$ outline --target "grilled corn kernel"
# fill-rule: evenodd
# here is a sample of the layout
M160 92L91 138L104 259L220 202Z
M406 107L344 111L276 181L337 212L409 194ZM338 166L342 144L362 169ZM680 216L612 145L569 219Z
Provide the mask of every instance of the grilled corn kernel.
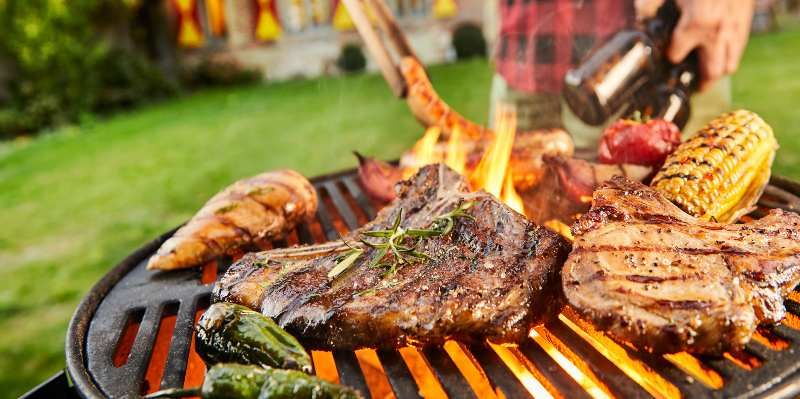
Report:
M778 146L771 128L755 113L744 109L724 114L711 121L693 137L684 142L666 160L662 168L653 179L652 186L688 213L702 219L730 223L750 211L760 196L769 179L772 162Z

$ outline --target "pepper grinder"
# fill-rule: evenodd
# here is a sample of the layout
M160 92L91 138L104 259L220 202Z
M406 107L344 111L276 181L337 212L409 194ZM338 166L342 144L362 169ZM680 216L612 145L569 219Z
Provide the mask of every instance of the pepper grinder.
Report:
M589 125L600 125L623 108L640 89L648 87L659 87L658 81L665 78L661 72L670 65L665 56L670 38L679 18L680 13L674 0L667 0L659 9L654 17L643 22L638 28L622 30L601 46L594 49L581 64L567 72L564 81L563 97L576 116Z

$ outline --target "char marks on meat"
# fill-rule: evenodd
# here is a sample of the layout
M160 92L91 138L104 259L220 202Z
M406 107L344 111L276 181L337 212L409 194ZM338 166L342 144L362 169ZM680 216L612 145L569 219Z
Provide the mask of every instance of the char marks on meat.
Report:
M617 338L634 344L638 347L661 353L683 351L714 354L741 347L748 342L758 324L779 322L786 315L782 298L800 282L800 215L773 209L766 217L749 223L726 225L701 221L683 212L652 188L617 177L594 193L592 208L573 226L574 248L562 271L564 292L569 304L585 317Z
M439 344L451 338L468 343L489 339L500 342L516 341L525 337L530 327L558 311L560 294L560 268L569 250L569 244L559 236L532 223L485 192L470 193L465 179L445 166L432 165L423 168L411 179L398 184L398 198L378 213L376 219L343 238L349 243L357 242L359 232L389 228L400 211L404 212L401 227L427 228L436 217L454 209L465 202L475 202L467 211L475 218L456 218L454 229L447 235L428 238L418 244L418 250L429 255L430 259L403 266L392 276L382 277L383 270L367 267L374 250L369 248L348 270L332 280L327 275L347 247L340 242L249 254L231 267L214 289L214 300L241 303L276 319L280 324L312 347L349 349L363 347L395 347L407 344Z

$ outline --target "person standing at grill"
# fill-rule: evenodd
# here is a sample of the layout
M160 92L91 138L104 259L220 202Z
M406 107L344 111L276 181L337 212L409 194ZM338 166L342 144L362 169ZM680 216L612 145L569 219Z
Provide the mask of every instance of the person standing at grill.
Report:
M499 19L494 54L496 70L492 85L491 100L492 111L497 102L511 103L517 107L518 127L522 131L553 127L564 127L572 133L577 146L588 147L596 145L603 126L594 127L583 124L562 101L560 93L566 72L581 61L594 46L602 43L619 30L633 26L637 20L652 16L664 0L498 0L497 9ZM672 63L679 63L694 49L698 50L702 92L692 99L692 117L684 132L693 132L707 120L731 107L730 75L736 70L747 42L754 8L754 0L675 0L682 14L673 33L667 56Z

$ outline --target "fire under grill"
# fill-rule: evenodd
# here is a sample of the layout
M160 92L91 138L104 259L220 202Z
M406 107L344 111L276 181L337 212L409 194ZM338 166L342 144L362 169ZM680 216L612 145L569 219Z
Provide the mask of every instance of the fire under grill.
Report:
M796 352L800 345L800 292L795 292L785 302L790 314L781 326L762 327L743 351L718 358L699 357L683 353L661 357L643 353L598 333L567 310L556 321L532 330L528 339L516 346L471 345L449 342L441 347L424 349L406 348L388 351L361 350L357 351L312 352L316 373L322 378L355 387L368 398L448 397L452 398L495 397L517 398L690 397L795 397L800 391L800 359ZM156 274L145 270L145 262L171 232L137 250L101 280L79 306L69 328L66 348L67 370L77 392L85 398L127 398L165 388L200 386L206 369L194 350L193 324L208 306L213 283L233 261L228 256L197 269ZM276 247L332 240L373 218L378 207L362 193L353 170L313 180L321 199L316 221L301 226L286 239L271 244ZM775 177L760 205L794 209L800 201L798 184Z

